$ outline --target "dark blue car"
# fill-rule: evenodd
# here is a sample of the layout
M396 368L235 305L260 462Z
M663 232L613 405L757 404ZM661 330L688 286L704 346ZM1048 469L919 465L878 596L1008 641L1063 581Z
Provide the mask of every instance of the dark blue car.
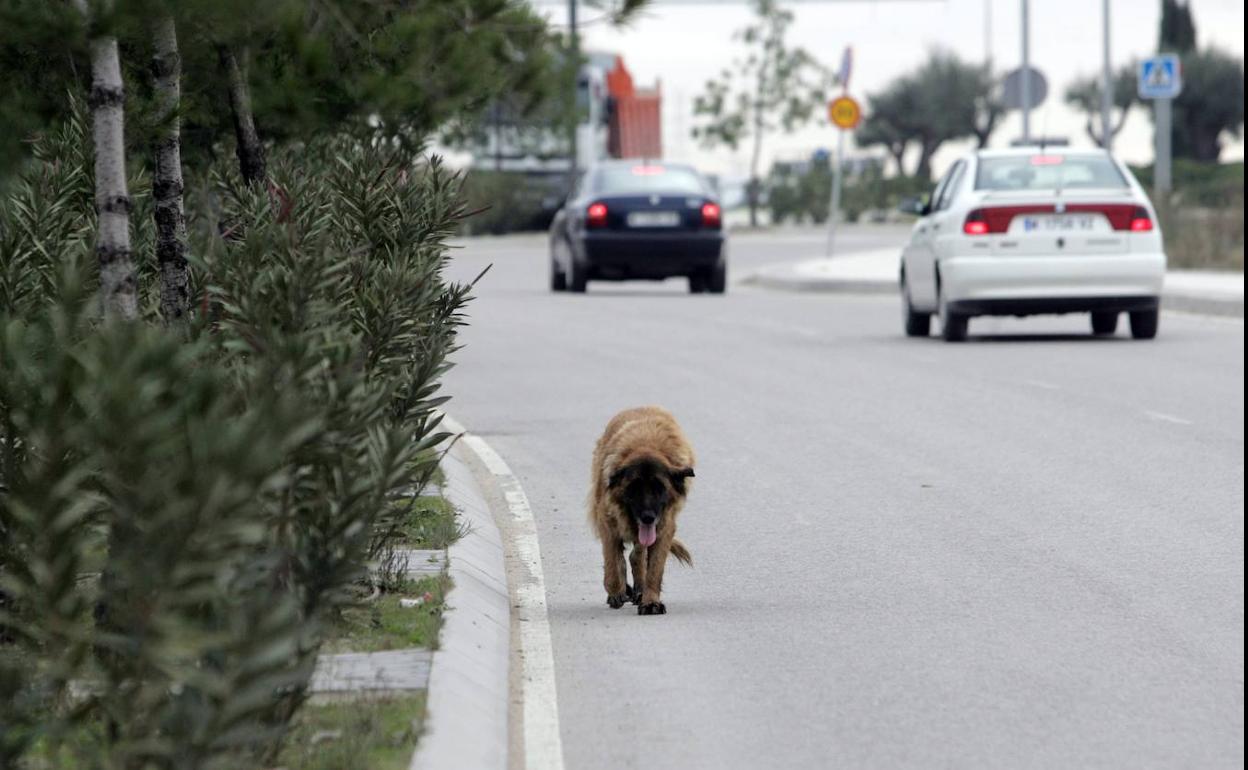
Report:
M672 277L688 277L691 293L724 293L726 286L726 258L720 205L707 181L691 167L675 164L629 161L608 161L593 166L582 175L551 225L551 289L557 291L584 292L589 280L661 280Z

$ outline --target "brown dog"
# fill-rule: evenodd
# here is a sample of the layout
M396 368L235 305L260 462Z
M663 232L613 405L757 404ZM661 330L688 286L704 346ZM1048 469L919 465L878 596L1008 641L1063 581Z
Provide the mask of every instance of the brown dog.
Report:
M622 411L610 421L594 449L589 510L591 521L602 544L604 560L604 583L608 606L619 609L627 600L639 605L638 615L664 614L666 610L660 598L664 567L669 553L690 567L693 561L687 549L675 538L676 520L688 493L690 480L694 475L694 453L674 417L662 408L651 406ZM630 559L634 584L628 585L623 551L625 542L633 543Z

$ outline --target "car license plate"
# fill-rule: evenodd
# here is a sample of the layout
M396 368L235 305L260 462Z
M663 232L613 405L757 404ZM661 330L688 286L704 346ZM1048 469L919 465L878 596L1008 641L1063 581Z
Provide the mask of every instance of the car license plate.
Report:
M646 212L632 212L627 215L627 226L637 228L670 227L677 227L680 223L680 216L678 212L670 211L650 211Z
M1017 218L1021 221L1021 226L1012 227L1011 231L1026 233L1053 233L1096 232L1101 229L1100 225L1104 222L1104 218L1096 214L1054 214L1052 215L1028 215Z

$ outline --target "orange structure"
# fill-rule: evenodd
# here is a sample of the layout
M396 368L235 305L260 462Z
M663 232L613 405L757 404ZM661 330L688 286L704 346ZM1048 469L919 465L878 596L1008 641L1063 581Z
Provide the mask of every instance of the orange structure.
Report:
M606 76L608 93L611 99L610 128L608 135L608 155L617 158L635 158L658 159L662 158L661 117L661 92L658 82L653 89L637 89L621 57L617 57L614 68Z

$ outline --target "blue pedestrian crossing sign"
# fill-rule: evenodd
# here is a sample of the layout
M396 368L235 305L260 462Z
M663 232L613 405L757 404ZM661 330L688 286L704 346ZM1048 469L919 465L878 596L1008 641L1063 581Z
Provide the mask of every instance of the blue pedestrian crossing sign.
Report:
M1143 99L1172 99L1179 95L1182 89L1181 64L1178 56L1173 54L1165 54L1140 61L1138 75L1138 95Z

